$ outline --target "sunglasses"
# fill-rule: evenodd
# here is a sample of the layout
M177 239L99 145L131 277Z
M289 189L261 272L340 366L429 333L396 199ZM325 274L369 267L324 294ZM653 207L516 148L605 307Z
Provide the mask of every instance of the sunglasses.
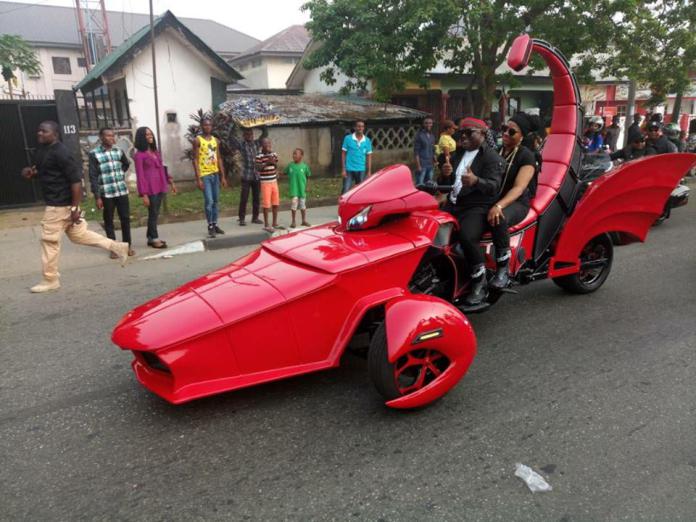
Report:
M473 128L463 128L465 129L461 129L462 136L463 135L467 137L471 137L474 133L479 132L479 129Z
M504 125L501 128L503 134L507 133L509 135L508 136L512 137L516 135L518 131L510 126Z
M655 132L660 130L660 127L649 127L648 130L650 132Z

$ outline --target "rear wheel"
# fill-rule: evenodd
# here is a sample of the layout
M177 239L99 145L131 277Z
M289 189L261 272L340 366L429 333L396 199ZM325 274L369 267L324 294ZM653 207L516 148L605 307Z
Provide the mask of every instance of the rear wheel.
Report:
M450 361L446 356L437 350L419 345L392 363L388 361L386 330L383 322L375 332L372 338L368 355L368 373L378 391L387 401L416 392L439 378L449 365Z
M613 259L613 246L610 238L607 234L603 234L592 239L583 249L580 256L580 270L578 273L563 277L553 278L554 283L563 289L571 293L580 294L585 294L593 292L600 288L606 280L610 272Z

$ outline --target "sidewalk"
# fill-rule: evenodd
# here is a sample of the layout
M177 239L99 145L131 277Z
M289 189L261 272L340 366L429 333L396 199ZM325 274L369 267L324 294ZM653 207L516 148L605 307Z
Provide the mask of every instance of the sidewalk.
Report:
M168 242L169 248L159 250L148 247L146 243L146 227L132 228L131 233L136 254L130 261L138 261L155 254L166 254L178 246L202 241L206 249L215 249L246 245L254 245L270 236L262 230L262 225L247 224L244 228L239 226L236 218L226 217L218 224L227 233L215 239L207 240L207 229L204 221L191 221L158 225L160 237ZM40 277L41 271L39 238L41 234L40 216L35 210L26 214L28 226L0 229L0 279L36 273L37 282ZM62 241L60 267L63 271L83 267L118 263L108 258L108 253L100 249L72 244L67 237L63 236ZM316 225L336 220L337 206L309 208L307 212L309 222ZM279 215L279 224L288 227L291 219L289 211L281 211ZM89 222L89 228L103 234L103 230L96 222ZM120 231L117 231L117 239L120 239Z

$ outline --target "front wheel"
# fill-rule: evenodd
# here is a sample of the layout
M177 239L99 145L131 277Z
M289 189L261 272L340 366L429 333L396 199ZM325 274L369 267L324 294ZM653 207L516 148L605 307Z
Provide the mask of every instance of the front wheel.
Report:
M450 364L449 359L436 349L425 347L419 345L392 363L388 361L386 330L383 322L375 332L372 338L368 354L368 372L378 392L388 401L413 393L425 387L440 377Z
M613 247L611 239L608 234L603 234L594 238L587 243L583 249L580 256L580 270L578 273L553 279L554 283L568 292L578 294L585 294L593 292L600 288L606 280L610 272L613 259Z

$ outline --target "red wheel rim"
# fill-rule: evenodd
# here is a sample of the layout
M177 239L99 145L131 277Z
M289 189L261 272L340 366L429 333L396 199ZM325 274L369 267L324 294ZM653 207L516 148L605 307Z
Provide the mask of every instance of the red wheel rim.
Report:
M394 369L394 378L397 389L401 395L406 395L419 390L426 386L438 378L446 370L449 365L449 360L443 354L436 350L427 348L414 350L399 358L396 362Z

